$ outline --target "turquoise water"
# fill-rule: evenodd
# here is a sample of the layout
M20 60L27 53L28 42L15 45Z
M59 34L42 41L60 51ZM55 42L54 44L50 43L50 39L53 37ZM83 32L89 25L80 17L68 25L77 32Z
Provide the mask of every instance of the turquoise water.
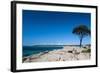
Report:
M64 47L61 45L39 45L35 46L23 46L23 57L25 57L33 54L37 54L41 52L50 51L57 49L62 49Z

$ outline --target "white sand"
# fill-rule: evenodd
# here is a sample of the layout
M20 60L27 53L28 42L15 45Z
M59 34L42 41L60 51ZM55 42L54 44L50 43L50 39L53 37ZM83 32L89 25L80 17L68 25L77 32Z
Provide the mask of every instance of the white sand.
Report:
M90 59L90 53L82 53L81 51L86 49L78 47L74 46L76 47L72 46L64 46L64 48L62 49L50 51L46 53L42 54L44 53L36 54L38 55L34 55L27 57L27 59L23 62L27 63L25 62L45 62L48 61L46 62L57 61L66 61L79 60L86 60Z

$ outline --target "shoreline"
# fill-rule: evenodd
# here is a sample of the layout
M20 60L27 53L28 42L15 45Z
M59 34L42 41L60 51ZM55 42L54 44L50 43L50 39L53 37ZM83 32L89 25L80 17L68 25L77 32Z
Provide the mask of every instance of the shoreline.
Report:
M33 54L29 56L25 57L23 57L23 63L34 62L47 62L60 61L68 61L81 60L89 60L91 56L91 53L90 55L91 52L82 52L88 49L78 47L76 46L64 46L63 49L54 49L56 50L42 52L38 54Z

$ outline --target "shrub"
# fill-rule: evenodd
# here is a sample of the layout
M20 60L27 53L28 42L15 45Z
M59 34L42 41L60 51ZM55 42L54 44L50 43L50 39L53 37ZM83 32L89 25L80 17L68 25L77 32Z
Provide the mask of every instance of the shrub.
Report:
M90 53L91 51L91 49L85 49L87 50L82 50L82 53Z

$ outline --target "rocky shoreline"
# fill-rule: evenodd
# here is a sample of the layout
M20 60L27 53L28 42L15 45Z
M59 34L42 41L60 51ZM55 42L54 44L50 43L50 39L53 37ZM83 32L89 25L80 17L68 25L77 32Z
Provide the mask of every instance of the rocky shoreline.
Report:
M23 63L36 62L47 62L60 61L69 61L82 60L89 60L91 56L91 52L87 50L91 49L89 47L89 49L77 47L75 46L64 46L64 48L62 49L50 51L47 51L37 54L26 57L23 58Z

